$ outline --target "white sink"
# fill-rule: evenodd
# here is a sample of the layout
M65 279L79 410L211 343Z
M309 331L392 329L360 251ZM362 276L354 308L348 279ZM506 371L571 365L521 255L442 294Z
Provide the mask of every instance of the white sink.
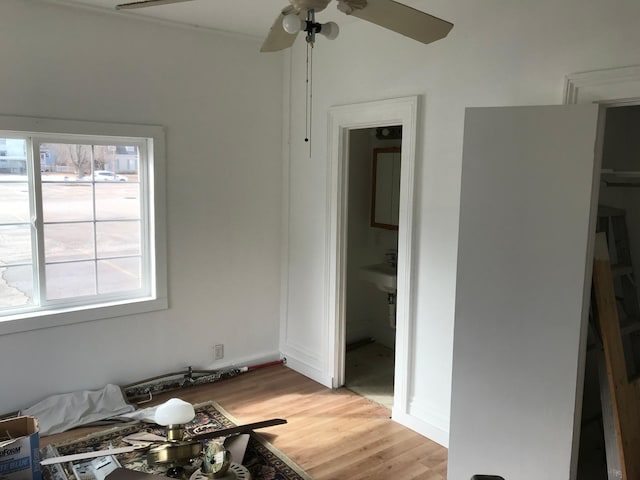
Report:
M396 293L397 287L397 272L395 268L388 264L383 263L371 265L361 267L361 274L363 279L372 283L380 290L387 293Z

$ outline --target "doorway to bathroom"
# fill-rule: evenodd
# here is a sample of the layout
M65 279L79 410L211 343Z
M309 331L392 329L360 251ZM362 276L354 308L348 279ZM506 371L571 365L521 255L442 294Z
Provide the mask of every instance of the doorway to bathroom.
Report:
M412 360L415 354L412 338L416 327L413 315L413 250L414 184L419 97L413 96L331 107L329 111L328 126L329 180L327 187L329 226L327 241L326 310L327 316L328 352L327 373L334 388L345 387L347 367L347 344L351 353L367 354L367 346L375 348L384 341L392 347L387 359L393 381L391 418L403 425L416 429L420 428L419 419L410 411L411 401L409 394L413 389L415 374ZM399 198L397 202L397 236L388 228L371 227L372 180L374 151L378 147L382 170L398 160L402 166L394 171L399 174ZM393 243L357 263L353 259L367 249L353 247L348 255L350 234L354 234L357 228L349 223L350 209L358 206L364 213L360 221L364 225L360 235L368 235L374 247L377 240L379 248L388 241L387 236L398 237L395 242L397 253L393 251ZM368 309L379 301L380 330L387 329L388 337L373 329L365 329L366 318L355 317L347 329L347 296L352 298L362 296ZM366 168L350 170L351 163L357 164L351 157L352 143L358 144L358 136L368 136L371 142L361 147ZM358 188L349 181L360 182L366 193L357 200L350 201L350 192ZM385 138L395 131L401 147L394 146L393 142L374 138L379 129ZM359 292L357 285L362 279L361 274L368 277L369 294ZM395 328L389 327L389 311L395 309ZM389 289L395 289L395 305L389 306ZM387 218L375 216L374 223L390 223ZM369 356L359 363L376 364ZM380 372L383 368L380 362L373 372ZM348 277L356 285L355 289L349 287ZM374 354L374 359L381 361L384 356ZM387 395L387 403L392 399Z
M345 386L355 392L390 409L393 405L395 353L399 203L401 161L402 125L391 125L382 127L354 129L349 132L348 171L347 242L346 248Z

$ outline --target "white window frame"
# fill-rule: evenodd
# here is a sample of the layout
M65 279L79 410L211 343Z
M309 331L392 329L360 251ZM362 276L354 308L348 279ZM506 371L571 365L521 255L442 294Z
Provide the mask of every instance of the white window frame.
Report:
M86 305L55 307L0 316L0 335L9 334L84 322L138 314L167 309L166 208L166 184L165 135L163 127L151 125L108 123L11 116L0 116L0 131L7 132L20 137L31 136L37 141L57 135L72 135L81 140L82 136L101 137L110 137L124 141L128 139L143 140L146 146L149 162L139 167L146 169L146 182L141 182L141 200L148 203L147 209L148 215L148 234L150 248L149 257L150 286L148 297L125 298ZM34 184L34 172L30 172L30 184ZM36 175L36 187L39 187L39 176Z

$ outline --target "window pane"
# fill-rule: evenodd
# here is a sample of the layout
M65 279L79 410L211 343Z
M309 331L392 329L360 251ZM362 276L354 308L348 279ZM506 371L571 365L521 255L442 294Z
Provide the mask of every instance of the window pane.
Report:
M125 146L120 145L116 146L110 146L104 147L112 153L111 161L105 169L110 170L129 181L137 182L139 173L139 164L140 160L139 155L139 150L137 146ZM123 180L122 178L118 178L119 182ZM96 152L98 148L96 147Z
M31 247L31 229L29 225L6 225L0 227L0 264L4 265L27 264L32 264Z
M61 145L49 144L41 144L39 147L39 161L41 174L43 181L60 181L67 177L67 179L72 178L75 172L73 165L69 164L66 156L60 153L60 149L65 147Z
M63 261L90 259L95 258L94 243L94 229L92 223L73 223L71 224L61 224L45 225L44 232L45 254L45 259L47 263Z
M48 300L56 300L68 298L72 298L89 295L95 295L96 291L95 282L95 261L90 261L86 262L77 262L62 264L46 265L46 287Z
M43 209L44 222L81 221L90 221L94 219L93 198L93 192L90 184L70 182L55 183L43 182L42 187Z
M93 157L93 149L91 145L86 145L62 143L51 143L47 144L40 144L40 169L43 173L43 180L48 181L74 181L91 174L91 160Z
M127 258L121 259L104 260L98 261L98 275L99 293L102 294L127 291L133 290L141 288L141 263L139 258Z
M136 219L140 219L140 213L139 184L130 182L95 183L96 219L101 220Z
M127 255L140 255L141 251L140 244L140 222L136 221L130 222L101 222L96 225L97 255L99 258L123 256Z
M23 139L0 137L0 181L25 181L27 173L26 141Z
M0 274L0 309L12 306L24 306L32 303L33 289L33 275L31 249L32 248L31 237L29 192L27 180L27 166L26 143L24 139L0 137L0 226L0 242Z
M33 275L32 266L9 267L0 268L0 308L12 306L24 306L32 303L33 293Z
M29 222L30 218L28 184L24 183L3 183L2 178L8 176L0 174L0 224L5 223L12 223Z

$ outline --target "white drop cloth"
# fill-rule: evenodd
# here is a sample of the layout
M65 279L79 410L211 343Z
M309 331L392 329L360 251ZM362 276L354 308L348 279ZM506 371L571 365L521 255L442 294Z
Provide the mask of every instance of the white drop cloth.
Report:
M47 398L33 406L23 410L20 414L34 416L38 419L40 435L49 435L62 432L79 426L121 415L136 410L133 405L127 404L119 386L110 384L100 390L94 391L84 391L55 395Z
M139 409L130 413L126 413L119 416L125 418L129 418L132 420L137 420L142 421L148 423L155 423L155 414L158 406L153 406L155 407L150 407L142 409Z

